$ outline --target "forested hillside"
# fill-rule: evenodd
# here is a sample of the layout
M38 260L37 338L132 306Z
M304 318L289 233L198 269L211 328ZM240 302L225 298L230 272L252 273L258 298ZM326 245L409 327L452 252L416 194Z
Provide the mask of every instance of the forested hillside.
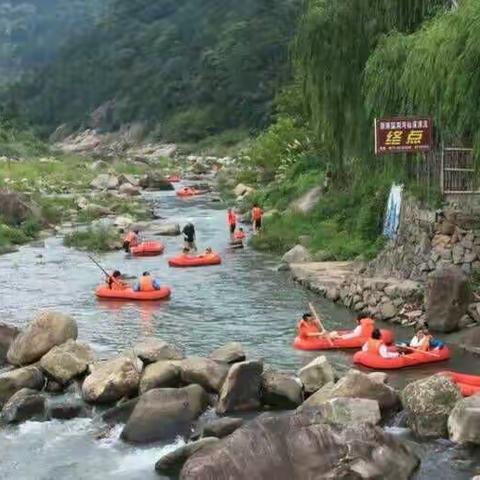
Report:
M288 46L295 32L302 0L161 0L113 0L95 31L67 42L56 61L22 81L11 95L16 104L10 106L22 112L33 122L50 131L63 122L75 126L88 125L91 113L102 106L102 115L96 115L96 126L106 129L116 129L129 122L140 122L146 125L149 131L173 140L195 140L229 129L253 129L265 126L270 119L272 99L278 89L289 77Z
M55 58L56 54L67 39L83 33L93 26L96 18L101 12L107 2L100 0L0 0L0 86L17 79L27 71L44 66Z

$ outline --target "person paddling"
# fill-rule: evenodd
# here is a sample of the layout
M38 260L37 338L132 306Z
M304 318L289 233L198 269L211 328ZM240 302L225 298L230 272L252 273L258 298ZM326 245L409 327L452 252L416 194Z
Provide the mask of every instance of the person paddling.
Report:
M155 279L151 276L150 272L146 271L147 272L143 272L142 276L139 281L134 287L134 291L150 292L155 290L159 290L161 287L159 280L155 278Z
M230 207L227 212L227 221L229 226L230 238L232 240L234 239L234 235L236 228L237 218L235 213Z
M297 327L298 329L298 336L305 339L313 337L320 337L325 335L318 320L311 315L313 314L308 313L304 313L301 320L299 322Z
M139 229L136 229L132 231L129 231L125 237L123 244L123 249L124 247L125 252L129 252L131 247L134 247L138 245L139 241L138 237L139 233Z
M182 231L184 235L184 237L185 247L192 251L192 250L196 252L197 251L196 242L195 244L196 238L195 228L194 225L190 222L185 225L185 226Z
M253 232L256 233L262 228L262 226L263 210L259 207L257 203L255 203L253 207L251 212L252 220L252 224Z
M109 289L114 290L123 290L129 287L128 283L123 280L121 272L117 270L115 270L112 274L107 277L106 282L107 284Z
M390 358L396 358L400 356L400 353L395 351L389 351L387 347L383 342L381 338L381 331L377 328L375 328L367 342L362 346L362 351L373 355L377 355L387 359Z

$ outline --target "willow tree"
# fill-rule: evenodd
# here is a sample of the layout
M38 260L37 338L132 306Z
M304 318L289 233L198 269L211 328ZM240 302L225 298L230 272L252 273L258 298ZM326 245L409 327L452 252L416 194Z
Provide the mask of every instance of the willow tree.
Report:
M336 169L343 170L346 158L366 157L371 148L371 125L365 105L363 91L363 77L366 63L383 35L393 31L409 33L414 32L423 22L449 3L447 0L310 0L307 14L301 23L294 50L298 70L303 79L304 96L312 123L319 136L328 147Z

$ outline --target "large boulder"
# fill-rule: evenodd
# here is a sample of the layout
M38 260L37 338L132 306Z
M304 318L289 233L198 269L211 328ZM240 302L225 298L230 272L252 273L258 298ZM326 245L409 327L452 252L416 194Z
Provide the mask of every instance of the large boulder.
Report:
M209 354L208 358L218 362L222 362L230 364L245 361L246 357L245 351L242 346L239 342L230 342L216 349Z
M471 444L480 445L480 394L475 395L458 401L451 412L448 421L448 430L450 439L456 443L465 444Z
M296 245L282 256L282 262L289 264L292 263L303 263L312 261L312 257L310 253L304 246L300 245Z
M181 370L177 361L159 361L149 365L147 365L141 377L139 390L141 395L142 394L149 390L156 388L177 387L181 384Z
M117 189L120 185L119 179L116 175L107 173L105 174L100 174L89 184L93 189L100 190L113 190Z
M86 377L82 386L82 396L87 402L98 403L112 403L124 397L131 397L137 395L140 379L140 372L137 365L130 358L124 357L121 357L110 360L96 363L90 366L91 374Z
M69 420L75 418L88 416L88 410L85 404L81 399L75 398L65 399L67 400L53 401L47 401L47 415L49 419Z
M19 224L28 219L34 218L41 221L41 210L37 205L30 201L23 195L17 192L13 192L4 190L0 190L0 217L6 222L10 224Z
M198 385L191 385L180 389L156 389L150 390L141 396L121 434L125 441L133 443L146 443L172 439L179 435L186 435L190 428L192 421L198 417L206 408L209 402L208 396L204 389Z
M224 417L213 421L205 425L202 430L202 437L210 437L223 438L229 435L242 426L244 422L241 418Z
M227 375L229 369L228 365L222 364L207 358L199 357L189 357L180 363L181 375L182 381L187 384L192 384L196 383L202 386L208 391L219 392Z
M180 480L201 480L205 479L226 480L270 480L343 479L376 478L386 480L408 480L419 464L419 459L410 448L391 435L370 424L343 426L327 424L320 419L306 414L297 414L280 416L264 414L241 428L206 451L201 451L189 458L181 471Z
M433 272L429 277L426 292L426 319L430 327L433 331L444 332L451 332L458 329L461 318L465 315L472 300L472 293L468 278L462 270L454 266L450 266Z
M240 183L234 188L233 192L234 194L237 198L239 197L241 198L246 196L253 192L254 190L253 188L245 185L241 183Z
M334 423L338 423L347 425L357 423L367 423L378 424L381 419L381 414L378 402L375 400L360 398L333 398L320 405L319 411L325 420Z
M333 398L334 398L332 393L335 386L334 382L329 382L326 384L312 395L307 398L297 410L300 412L307 410L318 411L323 404Z
M312 393L320 389L324 385L330 382L335 382L335 373L326 356L319 356L298 371L298 375L304 387L306 393Z
M63 385L86 372L89 364L95 360L95 355L89 346L69 339L67 342L59 346L53 348L40 359L40 366L46 375Z
M37 367L30 366L6 372L7 373L0 374L0 407L14 394L21 389L26 388L37 390L41 390L45 383L45 379L42 373Z
M259 408L261 404L261 393L263 364L258 361L247 361L234 364L230 369L221 390L218 402L216 408L217 413L222 414L230 412L255 410Z
M7 401L2 410L0 416L0 423L8 424L17 423L38 417L43 417L45 414L45 399L44 395L35 390L24 388L17 392Z
M180 447L172 452L168 453L158 460L155 465L155 470L162 475L173 476L177 476L187 459L196 453L218 443L219 439L212 437L208 437L197 440Z
M295 408L303 402L303 394L301 381L293 376L271 369L264 371L262 377L262 403L272 408L289 409Z
M152 171L145 175L140 178L139 184L142 188L146 188L154 190L169 191L174 190L174 186L160 173Z
M474 354L480 355L480 326L469 329L467 333L463 336L462 340L461 347L467 351Z
M402 392L401 398L403 406L407 413L408 417L408 424L417 435L424 437L438 437L447 435L447 420L456 403L462 398L461 394L457 386L448 378L444 376L431 376L431 377L413 382L406 386Z
M12 343L16 337L20 333L19 329L13 326L1 323L0 324L0 366L5 363L8 351Z
M159 236L177 236L181 234L181 229L179 224L158 224L160 225L155 224L153 227L153 234Z
M19 366L29 364L38 360L45 354L55 346L60 345L71 339L75 340L78 334L77 325L73 318L57 312L40 312L25 330L18 335L10 346L7 356L8 363Z
M129 183L125 183L120 186L119 191L120 194L128 196L137 196L141 195L141 193L140 188L133 185Z
M138 397L125 401L121 401L115 406L105 411L102 415L102 420L109 425L114 425L122 423L124 424L127 422L140 398Z
M182 360L184 357L183 353L176 347L158 338L149 338L137 344L133 347L133 350L138 357L146 364L152 363L163 360Z

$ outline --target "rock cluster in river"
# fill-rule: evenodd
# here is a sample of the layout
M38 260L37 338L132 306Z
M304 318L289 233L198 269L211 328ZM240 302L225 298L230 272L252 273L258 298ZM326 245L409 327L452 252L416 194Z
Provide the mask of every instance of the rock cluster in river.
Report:
M307 479L312 472L323 472L325 476L368 478L375 472L375 478L409 478L420 461L409 448L377 426L393 412L403 407L414 432L421 436L449 436L454 442L480 444L478 396L463 400L455 384L445 377L436 376L410 384L400 394L387 384L387 374L375 372L368 374L352 369L339 378L325 356L318 356L294 375L279 371L257 360L249 360L240 343L232 342L218 348L207 357L185 356L183 351L159 339L149 339L110 359L97 360L91 349L76 340L76 323L71 317L52 312L42 312L23 331L10 337L7 358L18 359L27 337L35 354L23 358L22 366L0 374L0 424L18 423L30 419L45 420L53 418L67 420L76 416L93 415L89 405L111 407L100 415L107 425L125 424L120 437L125 441L136 444L173 440L180 435L187 441L186 445L158 460L155 469L164 474L179 474L182 479L204 478L207 473L215 478L270 478L272 474L281 479ZM48 392L73 388L81 395L67 401L57 401ZM248 411L257 414L265 410L271 412L246 422L236 416ZM275 409L290 410L290 414L274 413ZM214 412L222 418L212 418Z

